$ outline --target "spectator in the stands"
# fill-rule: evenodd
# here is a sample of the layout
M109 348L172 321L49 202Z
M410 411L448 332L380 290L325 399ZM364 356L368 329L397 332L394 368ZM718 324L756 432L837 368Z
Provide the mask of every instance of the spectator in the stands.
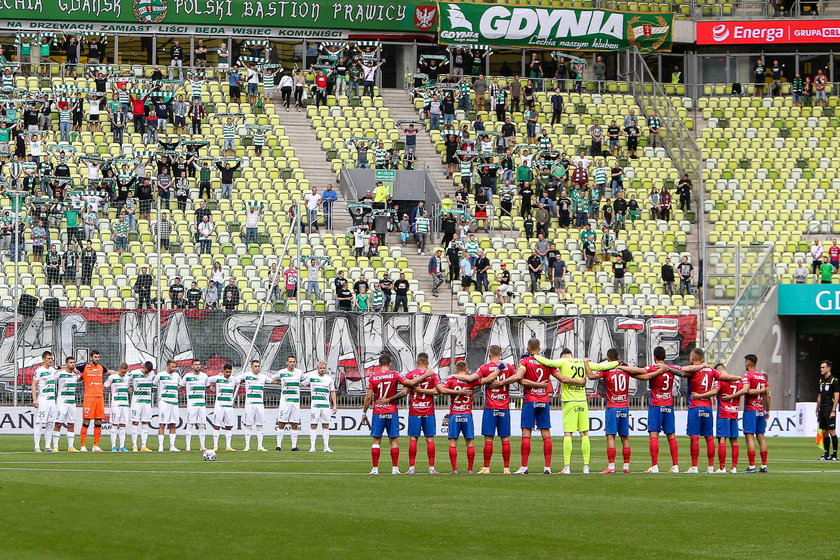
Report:
M365 275L361 274L358 280L354 283L353 288L354 293L358 293L363 288L369 291L370 287L369 283L366 279Z
M647 122L649 136L648 143L649 147L655 148L662 145L662 142L660 138L661 121L654 112L651 112Z
M221 183L222 187L221 198L226 198L230 201L232 199L233 179L234 172L240 167L241 163L237 161L235 166L231 166L229 161L225 161L223 166L222 162L216 162L216 167L219 171L221 176Z
M193 281L190 288L186 291L185 296L188 309L198 309L201 299L202 295L202 291L198 287L197 283Z
M432 295L436 297L438 296L438 289L443 282L443 267L441 256L442 256L442 252L439 248L430 259L428 265L428 272L432 280Z
M228 285L225 286L222 293L222 304L225 311L232 311L237 309L241 302L241 294L240 290L236 284L234 278L230 278Z
M339 289L336 295L336 299L338 304L338 310L343 311L352 311L355 295L350 291L346 285L343 288Z
M666 295L675 295L675 271L670 261L666 259L661 266L661 278Z
M619 231L625 228L625 224L628 207L628 205L623 192L618 192L616 198L613 202L613 208L615 212L615 230Z
M311 191L304 196L304 201L306 205L308 227L309 233L313 233L313 229L318 232L317 218L318 220L318 209L322 203L322 197L317 191L316 187L312 186Z
M672 197L670 193L667 188L663 186L660 192L660 199L659 214L661 219L666 221L670 221L671 217Z
M245 213L245 233L243 240L245 244L254 243L259 243L259 236L258 238L259 229L260 207L254 204L249 204Z
M170 238L172 230L172 222L168 219L168 215L166 212L162 212L161 217L157 224L156 230L156 234L159 240L161 249L167 252L170 252Z
M393 311L397 312L402 305L404 312L408 313L408 294L410 287L410 283L405 277L405 273L400 273L399 279L393 283L394 295L394 304Z
M808 270L804 265L802 259L797 259L797 266L793 273L795 284L802 284L806 283L809 274Z
M153 282L153 277L148 272L148 267L141 267L140 272L135 282L133 290L137 294L138 300L138 308L142 309L151 308L151 289Z
M378 280L375 280L372 285L372 289L370 295L370 307L372 311L377 312L382 312L384 305L384 294L382 291Z
M763 96L766 83L765 80L766 68L763 59L758 58L754 70L754 86L753 97L759 97Z
M835 239L832 243L828 250L829 261L835 269L836 272L840 266L840 246L837 245L837 240Z
M483 293L484 292L489 291L489 283L488 274L491 266L490 259L486 257L484 251L479 249L477 255L474 265L474 274L476 290Z
M554 93L551 98L552 114L552 118L551 123L552 125L561 123L563 110L564 100L563 96L562 96L560 87L557 87ZM517 105L518 107L518 100Z
M115 249L118 254L128 250L128 236L130 229L129 225L126 221L126 214L121 214L118 219L117 222L112 225L112 229L114 237Z
M825 106L827 102L826 85L827 87L827 79L822 69L818 69L816 75L813 80L814 96L815 105Z
M316 301L321 299L321 295L319 283L319 277L321 269L327 264L327 261L318 261L314 259L310 259L306 264L307 272L307 285L306 298L312 300L311 295L314 291Z
M614 293L623 295L626 290L626 282L625 278L626 266L620 255L616 255L616 260L612 265L614 277L613 283Z
M475 94L475 108L477 112L485 110L486 99L486 95L488 87L487 81L485 79L484 75L479 75L477 79L473 83L473 90Z
M542 274L543 262L541 256L538 254L536 249L533 249L531 255L527 260L527 264L530 280L530 292L538 292L540 280Z
M811 273L816 275L818 270L821 265L824 249L822 245L817 238L813 243L810 248L810 253L812 260Z
M593 65L593 73L595 81L596 93L602 93L603 83L606 79L606 65L603 60L603 56L597 56L594 64Z
M687 174L684 174L679 183L676 190L679 197L679 206L681 211L689 211L690 209L691 194L693 185Z
M357 258L363 256L365 245L368 238L366 231L363 227L358 226L353 230L354 246L354 254Z
M819 270L820 276L820 284L831 284L834 271L834 267L830 264L829 260L828 255L824 255L822 263Z
M565 300L566 296L566 276L567 270L565 261L558 257L551 266L551 282L556 292L561 300Z
M511 277L510 273L507 269L506 263L501 263L501 270L497 277L499 284L496 290L497 303L502 304L510 302L510 287Z
M324 217L324 225L327 230L332 230L332 218L333 206L338 198L337 192L333 188L333 184L328 184L326 187L324 192L321 196L321 205Z
M199 254L211 254L212 238L215 232L213 224L209 220L209 216L204 214L202 221L198 225L197 229L199 245Z
M371 297L366 288L362 288L359 293L355 294L355 307L358 311L365 312L369 310L371 302Z
M212 282L208 281L207 285L205 287L202 291L202 299L204 302L204 309L214 309L217 307L218 299L218 291L216 287Z
M182 282L181 278L179 276L175 276L173 283L169 287L169 298L171 303L173 307L175 302L178 298L179 295L184 295L186 289Z
M677 267L677 272L680 277L680 287L679 292L681 296L686 295L691 295L692 291L691 285L694 274L694 268L692 264L688 262L688 257L683 255L681 263Z

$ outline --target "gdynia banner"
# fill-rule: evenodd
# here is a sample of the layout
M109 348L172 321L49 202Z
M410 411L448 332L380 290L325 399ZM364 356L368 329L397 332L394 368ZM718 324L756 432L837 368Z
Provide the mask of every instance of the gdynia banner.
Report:
M73 32L93 31L107 33L186 33L223 35L230 32L233 26L248 26L262 28L287 28L304 29L315 33L326 30L354 30L396 32L434 32L438 7L432 2L422 5L412 2L391 2L387 0L296 1L284 0L2 0L0 4L0 27L13 30L17 21L21 31L43 30ZM218 29L214 31L201 32L204 27Z
M518 7L499 5L452 3L440 2L439 7L439 42L446 44L480 44L501 47L612 51L635 46L642 52L666 51L671 49L673 13L629 13L606 10L538 7Z

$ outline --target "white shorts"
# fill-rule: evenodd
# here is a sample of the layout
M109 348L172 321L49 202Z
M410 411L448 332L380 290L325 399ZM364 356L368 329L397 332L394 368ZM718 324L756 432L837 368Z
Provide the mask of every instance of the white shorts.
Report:
M55 422L61 424L75 424L77 413L75 404L69 404L59 403L56 407L56 411Z
M131 407L121 406L112 406L109 421L112 426L117 425L125 425L129 424L129 420L131 411Z
M151 404L147 403L138 403L131 406L131 421L134 423L149 423L151 419L152 413Z
M178 424L180 419L179 410L177 405L161 402L160 402L158 407L159 413L159 424Z
M205 407L187 407L187 415L186 424L198 424L202 425L206 423L207 416Z
M34 421L36 424L47 424L54 423L57 415L57 409L55 401L41 401L38 406Z
M300 407L299 403L286 402L286 403L281 402L278 411L278 423L283 423L300 424Z
M232 427L234 424L236 416L232 407L215 407L213 413L213 422L216 429Z
M243 421L244 425L249 426L255 425L260 426L264 425L265 410L263 404L247 404L246 402L244 409L244 417Z
M310 424L330 424L332 417L332 410L329 408L312 408L310 412Z

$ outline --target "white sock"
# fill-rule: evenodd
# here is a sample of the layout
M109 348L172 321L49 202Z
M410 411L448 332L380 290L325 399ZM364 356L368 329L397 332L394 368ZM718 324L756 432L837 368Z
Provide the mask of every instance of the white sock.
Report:
M205 449L205 444L206 430L205 426L200 426L199 428L199 432L198 436L200 447L199 449Z
M119 448L121 449L125 447L126 437L126 427L122 425L119 429L119 441L120 443Z
M176 435L177 434L170 433L169 435L169 439L170 447L175 447Z
M34 446L36 449L40 449L40 444L41 434L43 429L39 423L35 423L33 429Z
M74 447L75 433L69 430L67 432L68 449Z
M53 430L50 426L45 426L44 430L44 434L45 442L46 449L52 449L53 445L52 446L53 436Z
M253 432L251 427L246 427L246 437L245 435L246 443L246 448L250 448L250 446L252 435Z
M321 431L322 432L322 436L324 444L324 448L327 449L329 448L329 439L330 437L329 432L329 428L324 429L323 427Z
M227 445L228 448L232 447L232 430L226 430L225 434Z
M615 463L608 463L608 468L610 469L614 469L615 467Z
M315 450L316 446L318 432L318 428L315 428L310 431L311 449Z
M111 428L111 434L112 448L116 448L119 449L118 441L118 437L119 429L117 425L112 425Z
M144 449L147 445L147 441L149 433L149 429L148 425L143 424L141 430L141 445Z
M277 440L277 447L283 448L282 447L282 443L285 436L285 429L278 429L276 438Z
M164 448L165 434L158 433L158 437L159 447L159 451L163 451Z
M189 450L191 449L192 431L188 429L186 432L186 449Z
M214 430L213 437L213 444L214 448L218 447L219 435L219 430Z
M257 437L257 445L258 449L263 447L263 441L264 435L263 430L263 426L257 426L256 439Z
M131 435L132 447L135 448L137 447L138 432L140 431L140 427L141 426L137 425L133 427Z
M292 429L290 432L290 435L292 443L292 448L296 448L297 447L297 443L299 430Z
M625 469L629 470L630 466L630 464L628 463L624 463L623 465L623 469Z

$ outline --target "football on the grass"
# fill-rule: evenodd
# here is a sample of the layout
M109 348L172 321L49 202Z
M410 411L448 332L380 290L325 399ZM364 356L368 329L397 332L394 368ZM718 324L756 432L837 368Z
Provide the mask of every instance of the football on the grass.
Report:
M215 450L209 449L204 451L203 455L203 459L206 461L212 461L216 460L217 455Z

